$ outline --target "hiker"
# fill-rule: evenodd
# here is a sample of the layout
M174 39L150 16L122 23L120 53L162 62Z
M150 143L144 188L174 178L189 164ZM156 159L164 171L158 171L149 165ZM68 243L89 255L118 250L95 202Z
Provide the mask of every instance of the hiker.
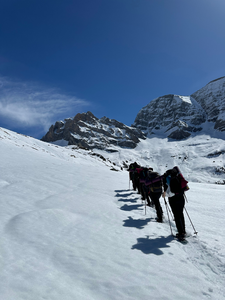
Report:
M138 183L137 177L137 173L136 168L141 167L135 162L130 164L128 169L129 173L129 178L132 182L133 186L133 190L136 191Z
M154 204L155 206L157 216L156 221L160 223L164 222L163 221L163 211L159 200L162 194L162 181L161 177L158 172L153 172L153 168L150 168L148 172L148 178L149 182L146 182L147 187L148 185L149 190L149 194L150 198ZM154 182L150 182L153 180L158 180ZM159 180L156 179L159 178Z
M140 198L143 200L147 199L145 198L147 197L145 187L144 189L146 177L147 176L146 171L147 173L146 169L148 168L140 167L136 169L136 170L138 174L138 178L139 182L138 184L140 193L142 197Z
M146 180L148 180L148 174L149 170L152 170L152 168L142 167L139 175L140 189L142 197L141 199L143 200L147 200L147 205L153 207L153 203L149 198L149 190L147 186L146 185Z
M164 186L163 198L168 197L169 203L173 213L177 230L179 232L175 235L179 238L182 239L184 238L186 234L185 225L185 221L183 211L185 203L184 192L184 190L181 185L181 181L175 168L174 168L167 171L166 172L163 177L163 188Z
M141 194L141 190L140 177L140 173L142 169L141 166L137 165L134 172L134 179L135 185L137 189L137 193L140 194Z

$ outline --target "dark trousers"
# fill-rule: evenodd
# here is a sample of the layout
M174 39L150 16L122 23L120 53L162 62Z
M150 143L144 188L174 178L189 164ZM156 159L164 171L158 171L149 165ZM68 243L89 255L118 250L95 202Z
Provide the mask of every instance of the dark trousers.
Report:
M185 229L185 223L183 211L185 203L184 195L183 194L179 194L172 197L169 197L169 203L172 210L174 216L175 222L178 232L178 234L181 234L186 232Z
M160 220L162 220L163 211L161 206L160 203L159 199L160 199L162 193L160 192L158 193L150 192L150 194L149 194L151 199L153 202L155 206L157 217Z
M148 187L144 184L143 183L139 186L141 186L141 190L142 200L147 200L148 205L151 206L151 202L150 202L148 194L149 192Z
M138 194L141 194L141 185L139 180L139 176L138 178L135 178L135 184L137 188L138 192Z

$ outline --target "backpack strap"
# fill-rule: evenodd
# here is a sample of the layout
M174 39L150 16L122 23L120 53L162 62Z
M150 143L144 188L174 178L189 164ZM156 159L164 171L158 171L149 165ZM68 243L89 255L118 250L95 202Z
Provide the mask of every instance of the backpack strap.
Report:
M162 175L158 177L153 179L149 179L145 182L146 186L150 185L154 183L162 180L164 176L165 175Z

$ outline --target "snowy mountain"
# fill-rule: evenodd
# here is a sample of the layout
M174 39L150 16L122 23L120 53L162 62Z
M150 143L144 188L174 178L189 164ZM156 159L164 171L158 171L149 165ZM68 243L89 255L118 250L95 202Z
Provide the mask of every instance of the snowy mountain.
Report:
M219 176L210 172L212 166L224 165L225 141L202 135L178 142L156 138L141 140L135 149L118 148L118 152L104 152L112 161L95 154L103 153L103 150L86 150L72 146L62 147L47 143L0 128L0 152L1 164L0 187L1 202L0 219L1 240L0 255L0 299L5 300L128 300L159 300L163 299L174 300L202 300L206 299L221 300L225 298L225 250L224 233L225 221L224 217L225 205L224 197L225 186L206 183L218 180ZM151 165L161 173L174 164L178 165L189 182L190 189L186 194L188 200L185 215L188 244L184 245L173 239L171 232L175 233L176 229L172 218L168 219L166 207L162 198L161 203L165 216L163 224L155 222L156 213L153 208L146 207L137 193L129 188L128 172L120 168L119 163L126 160L128 162L136 160L145 165ZM198 233L196 237L190 219Z
M112 119L105 117L98 119L90 112L78 114L73 118L69 118L62 121L58 121L53 125L42 139L42 141L51 142L61 146L74 145L88 149L98 149L105 150L109 152L116 151L117 146L124 148L135 148L139 142L147 137L150 138L154 136L164 138L166 137L173 140L181 140L190 137L205 134L218 138L225 139L224 130L225 132L225 77L223 77L212 81L201 89L189 96L169 95L163 96L153 100L139 111L132 126L127 126L122 123Z
M145 108L140 111L135 121L138 128L129 127L119 122L106 118L98 119L89 112L85 114L79 114L72 119L56 122L43 139L50 142L45 142L4 129L0 127L0 152L1 164L0 187L1 202L0 219L1 240L0 255L0 300L62 300L149 300L171 299L176 300L205 299L220 300L225 299L225 263L224 220L225 166L224 110L224 77L210 83L204 88L189 97L169 95L154 100ZM154 208L146 207L140 196L131 187L126 167L135 160L142 166L150 166L160 174L177 165L189 183L190 190L186 193L188 201L185 207L185 217L188 243L184 245L176 241L173 236L176 232L174 221L164 199L160 199L164 214L164 223L155 222L156 213ZM148 134L148 139L144 136L141 130Z
M224 138L225 124L225 77L222 77L207 84L207 85L190 96L168 95L158 98L152 101L140 110L132 126L141 129L149 137L153 135L180 140L200 133L201 134L205 133L213 136L217 133L222 133L219 137Z
M63 121L56 122L55 125L52 125L46 135L42 139L43 141L50 142L55 142L60 145L76 145L83 148L90 149L103 149L107 151L114 151L112 146L116 145L122 147L135 148L140 139L145 139L145 137L141 130L127 126L120 122L104 117L100 119L96 118L91 112L86 112L88 113L77 114L74 118L66 119Z
M203 88L200 90L191 95L199 103L206 113L207 117L207 121L210 122L214 123L214 129L216 129L220 131L225 131L225 77L223 77L212 81Z

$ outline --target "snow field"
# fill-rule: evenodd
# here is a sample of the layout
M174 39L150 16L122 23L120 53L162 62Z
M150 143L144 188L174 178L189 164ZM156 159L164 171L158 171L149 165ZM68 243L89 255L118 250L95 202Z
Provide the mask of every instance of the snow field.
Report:
M164 203L161 197L161 202L166 220L162 224L155 222L156 212L151 208L147 207L145 215L145 207L137 193L129 189L128 172L124 171L114 172L99 159L72 150L54 146L4 130L0 130L0 153L1 163L0 192L1 196L0 223L1 242L0 251L0 299L35 300L49 299L54 300L88 300L185 299L224 299L225 295L224 281L225 277L225 251L223 235L224 222L224 196L225 186L190 182L190 189L187 193L188 202L186 208L198 232L197 237L189 236L187 246L172 239ZM192 235L193 229L186 214L187 231ZM171 219L173 233L177 232Z

